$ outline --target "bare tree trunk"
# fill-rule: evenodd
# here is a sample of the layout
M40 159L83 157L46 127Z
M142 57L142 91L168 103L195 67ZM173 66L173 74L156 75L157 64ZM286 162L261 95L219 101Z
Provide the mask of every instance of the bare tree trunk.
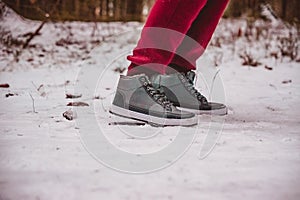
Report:
M121 19L122 21L126 21L126 17L127 11L126 13L127 9L127 0L122 0L121 3L120 7L121 11Z
M78 0L74 0L74 10L76 18L78 18L80 13L79 12L80 8L79 10L80 6L80 2Z
M101 4L100 8L101 6L101 12L100 10L102 18L104 18L106 15L106 0L101 0Z
M142 17L143 1L144 0L127 0L127 12L129 19L126 20L138 20L140 21Z
M285 19L286 19L286 13L287 5L287 1L286 0L282 0L282 18Z
M113 1L114 15L114 20L120 20L121 16L121 1L119 0L115 0Z
M106 13L107 17L109 17L109 13L110 11L109 6L109 2L111 1L107 0L106 1Z

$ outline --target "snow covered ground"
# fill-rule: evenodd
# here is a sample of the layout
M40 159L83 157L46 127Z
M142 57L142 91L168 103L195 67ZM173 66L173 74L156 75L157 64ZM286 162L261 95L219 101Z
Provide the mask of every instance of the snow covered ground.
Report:
M0 89L0 200L21 199L150 199L248 199L296 200L300 198L300 79L300 67L296 59L291 62L289 57L281 55L278 45L279 38L287 37L294 41L298 36L294 28L285 28L282 24L262 29L270 25L259 21L253 24L258 27L247 32L247 24L245 20L223 20L217 30L211 45L207 52L212 62L218 64L217 68L210 66L201 66L203 70L210 68L219 69L225 90L227 104L231 110L225 120L222 133L213 151L204 160L198 157L209 128L210 116L199 116L199 126L183 130L197 129L196 137L190 148L179 160L168 167L156 172L137 175L118 172L107 167L96 161L83 146L80 139L81 127L74 121L67 121L61 114L71 108L67 105L73 99L66 99L64 95L78 92L75 84L80 84L79 76L101 69L105 72L95 93L74 100L88 103L99 111L97 122L106 129L106 137L119 148L135 153L147 153L159 150L172 143L176 136L174 127L159 128L147 125L137 126L133 125L109 126L114 117L108 118L107 108L113 95L119 73L113 70L122 70L127 64L124 56L135 46L142 23L98 23L96 29L93 23L68 22L62 23L47 23L43 28L40 35L34 38L30 47L24 50L16 58L16 53L21 47L9 45L10 38L24 39L23 35L36 29L40 23L19 18L9 9L1 20L2 46L0 56L0 84L8 83L10 87ZM125 134L118 134L113 127L128 133L133 130L142 134L157 132L157 136L146 140L140 140ZM245 52L262 63L255 67L241 65L245 61L239 56ZM198 85L205 94L206 90L199 78Z

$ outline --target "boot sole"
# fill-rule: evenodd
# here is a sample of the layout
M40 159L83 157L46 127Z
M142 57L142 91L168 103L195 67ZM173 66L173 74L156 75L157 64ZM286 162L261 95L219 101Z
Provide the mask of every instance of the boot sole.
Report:
M162 126L192 126L198 124L198 120L197 116L191 117L193 118L180 119L162 118L149 115L137 112L122 108L118 106L112 105L110 109L110 113L123 117L132 119L144 122L155 125Z
M180 110L196 114L197 115L217 115L221 116L226 115L228 114L228 110L227 107L221 109L211 110L200 110L192 109L181 107L176 107Z

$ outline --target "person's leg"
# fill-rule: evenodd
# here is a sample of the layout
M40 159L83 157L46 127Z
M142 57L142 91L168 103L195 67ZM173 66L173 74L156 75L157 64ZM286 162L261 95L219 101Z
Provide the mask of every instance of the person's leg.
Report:
M176 67L176 70L181 71L187 71L196 69L196 60L202 55L210 40L215 30L217 25L225 10L229 0L209 0L205 6L194 21L191 27L187 33L187 37L183 41L176 51L176 53L170 63L171 66ZM189 38L191 38L197 42L197 43L191 41Z
M142 72L153 71L164 75L166 68L165 66L169 64L176 50L181 43L185 35L188 31L201 10L206 4L207 0L192 0L188 1L184 0L157 0L153 7L142 31L141 37L131 56L128 56L128 60L132 62L128 69L128 75L134 75ZM159 65L148 65L146 64L155 63ZM158 27L161 29L153 29L153 27ZM154 47L152 48L144 48L146 47ZM162 46L165 50L161 50ZM142 65L144 67L136 67ZM182 34L175 34L178 32Z

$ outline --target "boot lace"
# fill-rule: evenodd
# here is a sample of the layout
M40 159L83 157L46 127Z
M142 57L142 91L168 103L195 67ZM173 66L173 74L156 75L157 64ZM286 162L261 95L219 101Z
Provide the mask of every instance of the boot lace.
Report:
M155 101L156 102L165 108L166 110L171 111L172 111L172 105L173 105L168 99L164 92L162 92L154 88L152 84L148 82L144 82L143 85L148 94L152 97Z
M208 104L208 102L205 96L202 95L194 86L193 80L190 80L188 76L186 74L182 73L180 73L179 76L179 78L184 86L189 92L191 95L195 97L199 101L203 104Z

